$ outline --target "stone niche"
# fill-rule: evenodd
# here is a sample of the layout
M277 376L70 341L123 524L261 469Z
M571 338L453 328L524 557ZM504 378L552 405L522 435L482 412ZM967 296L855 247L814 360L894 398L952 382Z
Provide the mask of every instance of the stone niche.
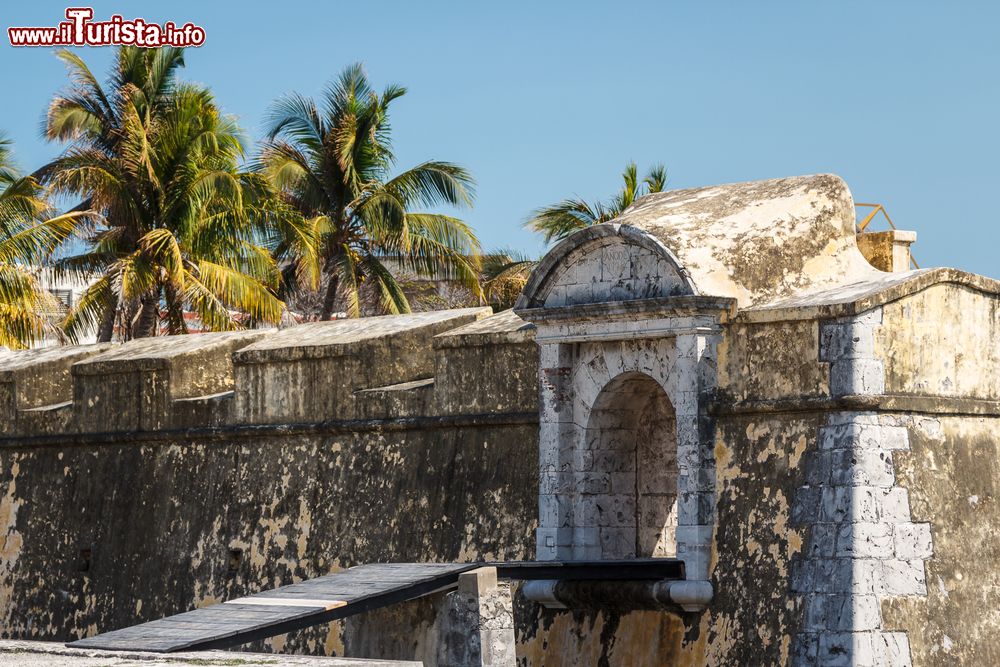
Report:
M540 348L540 479L537 554L538 559L622 559L642 557L675 557L684 559L688 580L707 580L709 549L715 522L715 462L701 397L714 389L716 347L723 322L732 310L733 299L700 297L686 270L660 241L644 231L624 225L602 224L580 231L556 246L536 268L515 310L537 326L536 341Z

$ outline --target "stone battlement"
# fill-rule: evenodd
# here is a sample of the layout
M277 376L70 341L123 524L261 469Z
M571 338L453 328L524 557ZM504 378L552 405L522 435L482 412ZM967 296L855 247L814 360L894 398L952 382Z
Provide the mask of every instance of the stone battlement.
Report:
M105 344L25 351L0 358L0 420L7 435L19 436L146 431L241 425L312 423L345 420L421 417L504 412L531 412L537 409L533 328L511 312L493 315L490 308L463 309L305 324L280 330L260 330L142 339L119 345Z

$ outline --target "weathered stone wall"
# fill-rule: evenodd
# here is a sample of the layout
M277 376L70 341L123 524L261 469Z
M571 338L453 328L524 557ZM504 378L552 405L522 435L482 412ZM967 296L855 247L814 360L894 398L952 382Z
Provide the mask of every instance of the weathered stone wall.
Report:
M907 632L915 665L1000 665L1000 639L996 636L1000 620L1000 483L1000 417L929 415L906 417L910 427L909 451L895 454L898 484L908 489L913 520L931 525L933 556L926 561L926 596L902 598L884 602L881 609L885 625Z
M0 530L4 536L0 574L4 636L25 638L68 639L164 616L366 562L397 561L462 561L525 558L532 552L536 488L532 459L537 426L529 423L258 437L236 435L208 438L123 441L4 450L4 475L0 484ZM323 638L327 648L337 647L336 635Z
M550 664L558 654L560 665L652 666L657 665L755 665L788 664L800 615L799 604L790 587L790 573L803 548L803 531L792 524L791 503L796 490L805 482L799 462L815 438L819 416L768 415L731 416L718 419L715 439L717 467L718 521L711 548L710 578L717 593L707 611L697 615L658 611L554 612L520 598L516 611L524 665L535 666Z
M730 324L719 345L719 383L721 397L728 401L744 402L748 401L759 402L795 398L824 398L829 396L829 366L821 362L819 356L819 322L816 318L771 322L734 322Z
M768 664L819 665L975 665L996 663L1000 644L995 638L1000 534L994 500L1000 475L997 464L997 414L997 297L977 286L944 281L886 299L873 298L869 310L852 303L742 313L725 326L718 348L719 387L709 410L715 445L716 525L712 540L710 577L716 597L701 615L640 611L554 611L518 597L519 654L527 665L549 664L556 654L565 665L719 665Z
M0 385L7 393L4 439L0 443L0 634L7 637L65 640L133 624L367 562L523 559L533 555L537 508L537 353L530 326L507 314L488 318L488 308L400 317L319 324L277 332L213 334L15 355L0 364ZM374 640L335 624L274 639L264 648L343 655L345 639L363 644ZM395 628L395 640L413 652L409 627Z
M1000 300L983 294L982 290L972 286L945 283L932 286L908 298L895 301L883 307L883 326L877 331L875 340L879 356L884 357L886 366L886 393L898 394L955 397L974 399L1000 400L1000 328Z
M628 595L593 601L600 611L557 611L534 605L566 603L557 588L525 587L519 599L521 654L526 664L604 665L729 664L856 665L993 664L996 660L994 584L998 573L994 516L956 514L963 484L936 474L942 469L992 488L994 443L979 420L1000 416L999 282L949 269L909 270L902 251L882 265L899 273L879 272L858 249L851 192L836 176L814 176L659 193L640 200L604 230L584 229L561 242L538 264L514 310L538 326L542 375L539 557L587 555L594 531L578 524L578 511L592 495L604 511L619 509L613 479L587 459L604 451L579 435L593 416L586 410L605 389L629 398L616 375L585 357L591 347L666 346L687 338L705 344L694 365L680 366L664 353L641 370L680 408L672 390L679 381L695 388L686 430L677 411L679 526L675 537L689 579L708 579L697 590L715 592L699 616L614 608ZM642 253L607 252L614 235L663 259L686 289L658 299L630 300L621 288L626 263L643 271ZM933 592L935 571L962 582L947 564L976 557L962 548L984 544L985 562L975 567L979 588L956 586L956 598L979 606L960 612L948 599L947 584ZM683 500L696 490L703 522L685 518ZM989 462L977 473L966 467L969 446L981 450ZM684 547L705 538L709 544L707 568ZM953 537L938 546L938 531ZM635 444L614 449L629 456ZM969 505L983 501L973 492Z
M561 665L743 665L748 664L843 665L996 665L1000 651L995 635L1000 598L996 585L1000 520L997 418L889 413L808 412L720 416L716 438L718 526L713 539L711 579L717 595L705 613L692 615L647 611L562 612L546 610L522 597L517 600L519 653L525 665L545 665L558 655Z

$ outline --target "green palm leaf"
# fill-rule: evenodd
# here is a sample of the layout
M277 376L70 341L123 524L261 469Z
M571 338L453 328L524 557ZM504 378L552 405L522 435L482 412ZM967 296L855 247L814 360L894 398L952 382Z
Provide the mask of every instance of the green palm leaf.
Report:
M89 243L83 251L53 262L53 273L95 281L76 311L65 320L66 330L77 336L87 326L99 325L101 339L108 339L119 321L124 338L156 334L158 318L165 318L169 332L186 332L184 310L195 310L208 328L233 329L251 322L278 322L284 305L276 296L281 273L272 252L284 248L294 252L304 280L316 274L316 241L309 228L262 175L240 170L246 144L236 120L222 113L208 89L177 80L177 70L185 64L182 49L121 49L117 51L113 75L103 88L79 57L65 52L60 55L70 69L70 90L54 98L47 121L47 137L70 142L63 154L38 171L36 177L52 191L81 197L81 205L101 213L100 224L85 228L82 221L54 220L23 234L18 250L24 254L31 244L48 253L75 232Z
M651 168L640 183L638 176L637 165L631 161L622 173L623 186L610 200L608 204L597 202L592 204L578 198L564 200L552 205L536 209L524 224L528 228L543 235L546 243L558 241L575 232L595 224L608 222L618 217L630 206L646 194L661 192L667 184L666 168L662 165L657 165Z
M377 94L359 64L348 66L325 90L321 105L299 95L288 96L273 103L265 124L267 137L253 168L267 177L289 206L312 225L318 264L326 274L325 296L319 317L328 320L336 309L337 298L347 301L344 308L352 317L360 314L360 290L366 284L375 294L382 312L409 312L410 305L400 285L383 262L389 259L420 274L457 280L480 295L478 272L479 243L470 227L455 217L414 209L439 206L470 206L474 198L474 180L463 167L444 161L429 160L399 174L392 174L395 159L392 149L389 115L391 104L405 94L405 88L392 84ZM292 269L282 273L297 276L305 263L292 243L280 246L281 257ZM294 294L298 285L284 284L283 290Z

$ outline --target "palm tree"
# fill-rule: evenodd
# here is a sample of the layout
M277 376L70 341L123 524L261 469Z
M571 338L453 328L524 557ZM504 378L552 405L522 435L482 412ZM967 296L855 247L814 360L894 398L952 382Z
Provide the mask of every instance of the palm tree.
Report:
M67 150L37 173L54 192L82 197L77 209L101 212L104 223L88 234L85 251L53 262L55 272L95 278L64 325L71 336L96 325L99 341L111 340L116 324L125 338L155 335L163 318L170 334L187 332L183 311L190 307L209 329L224 330L244 327L248 316L251 321L278 322L284 305L276 296L280 272L269 250L281 242L296 249L306 275L312 250L310 232L275 195L261 176L237 169L245 150L239 129L232 119L221 114L209 90L176 81L176 70L184 64L180 49L147 50L121 47L106 92L79 57L64 50L58 55L69 67L72 89L52 101L46 123L46 137L71 142Z
M509 309L513 306L524 287L537 261L529 258L515 250L503 249L484 254L482 262L482 279L484 295L487 303L497 311Z
M638 179L637 165L630 161L622 175L624 183L622 189L606 204L599 202L592 205L579 198L564 200L556 204L535 210L525 224L526 227L543 234L546 243L560 240L583 228L615 219L627 208L638 199L647 194L662 191L668 181L664 165L656 165L649 170L640 184Z
M446 277L460 281L481 296L478 280L479 244L471 228L459 219L442 214L416 211L416 207L472 205L474 181L464 168L448 162L428 161L396 175L390 175L394 165L388 112L391 103L405 93L405 89L393 84L376 94L361 66L352 64L327 89L320 104L295 93L274 103L266 121L266 137L257 166L307 221L316 234L326 285L319 316L324 320L331 318L340 295L350 316L359 316L359 287L366 282L378 296L382 311L395 314L411 310L403 289L387 266L389 258L416 275ZM298 266L293 256L290 266Z
M84 221L86 216L80 212L51 217L52 209L43 197L40 186L30 177L19 175L12 165L10 151L11 142L0 134L0 346L15 348L27 347L41 338L49 324L48 316L57 312L58 302L40 286L37 275L40 263Z

